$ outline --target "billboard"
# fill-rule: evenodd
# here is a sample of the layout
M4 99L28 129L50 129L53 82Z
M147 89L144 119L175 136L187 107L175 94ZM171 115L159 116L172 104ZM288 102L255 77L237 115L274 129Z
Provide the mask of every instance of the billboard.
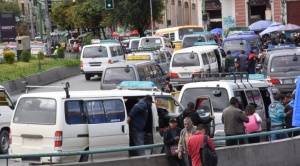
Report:
M0 12L0 41L3 42L15 42L16 35L16 31L17 27L16 26L16 22L15 17L13 12Z

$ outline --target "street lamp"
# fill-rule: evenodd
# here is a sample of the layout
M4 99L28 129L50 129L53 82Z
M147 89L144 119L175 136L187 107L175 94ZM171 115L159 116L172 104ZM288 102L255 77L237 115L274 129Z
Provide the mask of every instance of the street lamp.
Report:
M152 33L152 37L153 35L153 20L152 7L152 0L150 0L150 5L151 19L151 23Z

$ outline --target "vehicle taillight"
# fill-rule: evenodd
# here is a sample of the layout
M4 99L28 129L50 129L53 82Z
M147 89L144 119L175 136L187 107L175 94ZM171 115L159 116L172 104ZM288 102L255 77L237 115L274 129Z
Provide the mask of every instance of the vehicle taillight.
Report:
M83 67L83 63L84 62L80 61L80 67Z
M110 60L108 60L108 64L112 64L112 61Z
M270 79L269 81L273 84L280 84L279 80L277 79Z
M169 78L179 78L178 73L176 73L170 72L169 76L171 77Z
M55 143L54 143L56 148L57 147L63 146L62 145L62 131L56 131L55 133L55 137L54 140L55 138Z
M9 137L9 144L13 144L12 143L11 130L10 128Z

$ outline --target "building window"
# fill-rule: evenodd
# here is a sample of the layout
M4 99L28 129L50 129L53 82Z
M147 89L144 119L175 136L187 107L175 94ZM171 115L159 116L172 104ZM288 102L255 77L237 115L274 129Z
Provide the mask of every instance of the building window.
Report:
M189 7L188 2L185 2L185 8L188 8Z
M175 1L173 0L171 0L171 5L175 5Z
M192 10L195 10L196 8L196 6L194 2L192 5Z

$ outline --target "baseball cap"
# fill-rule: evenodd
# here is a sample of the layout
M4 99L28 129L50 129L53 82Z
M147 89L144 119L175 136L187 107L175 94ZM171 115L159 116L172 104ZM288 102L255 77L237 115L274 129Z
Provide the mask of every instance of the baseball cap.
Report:
M169 121L170 122L177 122L177 119L173 117L174 118L170 118Z
M154 103L151 95L146 95L145 100L150 101L148 102Z
M292 98L292 94L291 93L287 93L286 96L286 98Z

